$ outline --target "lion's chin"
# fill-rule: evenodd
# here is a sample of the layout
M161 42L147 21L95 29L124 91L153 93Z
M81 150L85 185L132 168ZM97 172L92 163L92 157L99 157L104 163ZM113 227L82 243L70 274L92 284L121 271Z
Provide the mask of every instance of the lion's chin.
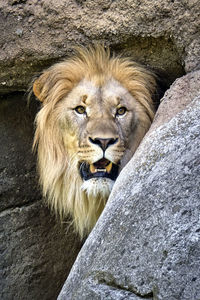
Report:
M114 184L114 182L113 180L108 178L104 178L100 177L101 178L92 178L88 180L84 181L81 187L81 190L85 192L89 197L100 197L103 199L107 200L107 199L109 196L111 191Z

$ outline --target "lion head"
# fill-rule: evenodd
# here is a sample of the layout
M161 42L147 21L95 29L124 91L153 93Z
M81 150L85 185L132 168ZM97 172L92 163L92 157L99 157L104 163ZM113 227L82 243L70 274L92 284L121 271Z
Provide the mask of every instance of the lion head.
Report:
M121 170L131 158L149 127L154 116L154 111L152 97L156 90L155 76L151 72L127 58L111 56L109 50L105 50L102 45L85 49L79 48L75 56L60 63L54 65L48 69L34 82L33 89L35 95L41 101L42 106L36 117L36 128L34 145L38 150L38 166L43 193L51 207L63 218L68 214L72 216L74 225L81 237L89 233L95 224L104 207L115 181Z

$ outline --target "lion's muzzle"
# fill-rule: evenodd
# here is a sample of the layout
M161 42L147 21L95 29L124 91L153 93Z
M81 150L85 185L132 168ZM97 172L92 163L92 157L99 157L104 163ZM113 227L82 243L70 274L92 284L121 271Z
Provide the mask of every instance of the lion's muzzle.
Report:
M97 138L91 139L93 138L89 137L89 141L93 144L97 145L104 151L110 146L116 144L118 140L118 138Z
M92 178L96 178L101 177L108 178L112 180L116 180L117 177L119 172L119 166L104 158L103 158L98 161L92 164L88 164L87 162L82 162L80 165L80 174L83 180L88 180Z

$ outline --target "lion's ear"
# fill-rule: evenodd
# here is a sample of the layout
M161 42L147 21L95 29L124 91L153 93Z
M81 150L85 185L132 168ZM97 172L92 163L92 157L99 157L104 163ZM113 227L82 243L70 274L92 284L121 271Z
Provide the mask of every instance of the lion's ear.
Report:
M44 101L45 97L45 91L46 89L44 87L47 81L49 76L49 72L48 71L44 73L41 76L35 80L33 84L33 92L36 97L42 102Z
M39 79L36 79L33 84L33 92L36 97L41 101L42 101L40 98L41 90L40 83Z

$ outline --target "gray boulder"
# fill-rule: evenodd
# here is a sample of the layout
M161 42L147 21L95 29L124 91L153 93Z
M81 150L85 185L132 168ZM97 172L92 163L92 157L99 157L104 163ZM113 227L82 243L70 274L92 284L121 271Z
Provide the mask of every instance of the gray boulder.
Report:
M143 141L132 159L122 171L117 180L107 204L97 224L84 245L58 298L60 300L118 299L190 300L200 300L200 292L200 174L200 72L194 72L176 81L163 99L152 128ZM179 109L175 108L177 98ZM169 106L169 114L164 109ZM163 118L164 113L169 116Z

